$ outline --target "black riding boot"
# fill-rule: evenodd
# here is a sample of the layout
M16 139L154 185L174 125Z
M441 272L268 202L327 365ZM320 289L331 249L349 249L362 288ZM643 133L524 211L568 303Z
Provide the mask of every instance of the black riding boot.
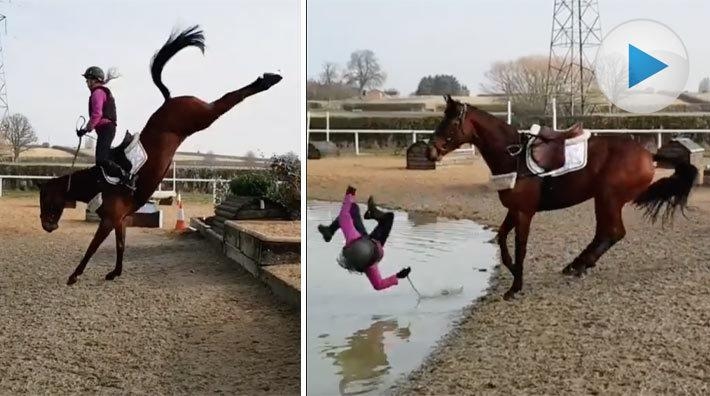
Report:
M107 176L118 178L121 184L127 188L131 191L135 191L136 188L135 183L135 178L132 178L129 173L123 170L119 165L112 161L108 160L102 160L98 165L103 169Z
M363 217L367 219L381 220L385 213L379 210L376 205L373 196L368 197L367 205L367 209Z

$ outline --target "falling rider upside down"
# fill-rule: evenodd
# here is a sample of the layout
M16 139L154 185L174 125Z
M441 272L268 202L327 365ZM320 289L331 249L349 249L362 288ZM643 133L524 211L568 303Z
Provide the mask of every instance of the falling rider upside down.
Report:
M381 277L378 266L384 254L384 246L392 227L394 219L394 214L390 212L383 212L376 207L372 196L368 198L367 209L364 215L364 219L373 219L377 221L377 225L372 233L368 233L363 224L359 208L355 200L356 188L348 186L339 215L330 225L319 225L318 229L326 242L330 241L340 227L346 241L337 262L347 270L360 273L365 273L375 290L382 290L398 284L398 280L407 277L410 272L410 267L404 268L394 275L385 278Z

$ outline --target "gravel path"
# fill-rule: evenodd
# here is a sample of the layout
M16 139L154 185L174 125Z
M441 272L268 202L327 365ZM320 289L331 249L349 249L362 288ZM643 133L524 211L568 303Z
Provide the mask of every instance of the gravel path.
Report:
M591 201L569 209L538 214L533 221L526 260L524 291L514 301L504 302L501 297L513 279L505 269L495 276L491 295L470 309L452 333L443 340L427 362L396 390L402 394L710 394L710 188L699 188L691 197L691 205L697 206L687 220L680 217L672 228L650 225L642 220L640 212L628 206L623 212L628 236L600 259L596 268L584 279L567 278L560 272L591 240L594 230L593 205ZM444 216L468 218L497 227L505 215L496 194L483 185L489 173L483 164L453 166L432 171L406 171L401 158L348 158L308 161L308 198L340 200L347 183L355 185L362 200L371 193L390 207L432 211Z
M300 394L300 313L277 301L266 288L249 274L215 253L207 243L195 235L172 235L164 230L128 228L123 277L112 283L102 279L113 267L115 252L113 234L101 247L76 285L67 288L64 283L87 247L97 225L83 222L84 204L66 212L58 230L51 234L44 233L39 224L37 198L4 198L0 199L0 261L3 269L0 284L0 394L30 393L189 394L227 393L232 394ZM209 214L210 205L186 207L188 215ZM165 223L168 229L174 224L174 208L168 207Z

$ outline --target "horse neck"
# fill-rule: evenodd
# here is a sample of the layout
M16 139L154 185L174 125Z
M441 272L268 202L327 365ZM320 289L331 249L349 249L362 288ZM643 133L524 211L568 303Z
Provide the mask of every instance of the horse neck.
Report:
M474 109L469 116L477 133L469 137L468 143L475 145L479 150L484 160L494 175L508 173L518 170L515 158L510 155L507 149L510 145L520 144L520 140L516 130L512 127L496 117L479 110Z
M83 202L87 202L94 198L100 191L97 179L93 173L93 168L88 168L86 169L82 169L72 173L71 175L62 176L59 180L66 186L68 185L68 189L65 194L68 199L77 200Z

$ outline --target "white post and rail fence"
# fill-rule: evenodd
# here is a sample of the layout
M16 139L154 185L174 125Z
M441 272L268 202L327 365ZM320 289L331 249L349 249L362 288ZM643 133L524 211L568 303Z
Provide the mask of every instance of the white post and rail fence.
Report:
M217 191L218 184L227 183L230 181L226 179L214 178L210 179L206 178L178 178L174 177L163 179L161 183L166 182L173 182L173 191L165 191L160 188L156 191L156 196L160 198L161 193L168 193L175 192L176 182L192 183L211 183L211 192L213 200L213 203L216 203ZM2 189L3 180L8 179L33 180L46 180L55 178L56 176L23 175L0 175L0 197L3 197L3 187Z
M360 134L400 134L411 135L411 142L415 144L418 136L433 134L433 130L399 130L377 129L330 129L330 112L325 112L326 121L325 123L326 129L314 129L310 128L311 113L307 113L307 137L309 142L311 133L325 134L326 141L330 141L331 134L349 134L353 136L355 152L356 155L361 155L360 140ZM661 147L663 134L706 134L710 133L710 129L664 129L588 129L593 135L598 134L624 134L655 135L657 148ZM552 128L558 130L556 101L553 97L552 102ZM507 110L507 121L509 125L512 121L512 110L511 101L508 101ZM460 149L455 151L462 153L469 152L475 156L475 148L471 147L466 149Z

